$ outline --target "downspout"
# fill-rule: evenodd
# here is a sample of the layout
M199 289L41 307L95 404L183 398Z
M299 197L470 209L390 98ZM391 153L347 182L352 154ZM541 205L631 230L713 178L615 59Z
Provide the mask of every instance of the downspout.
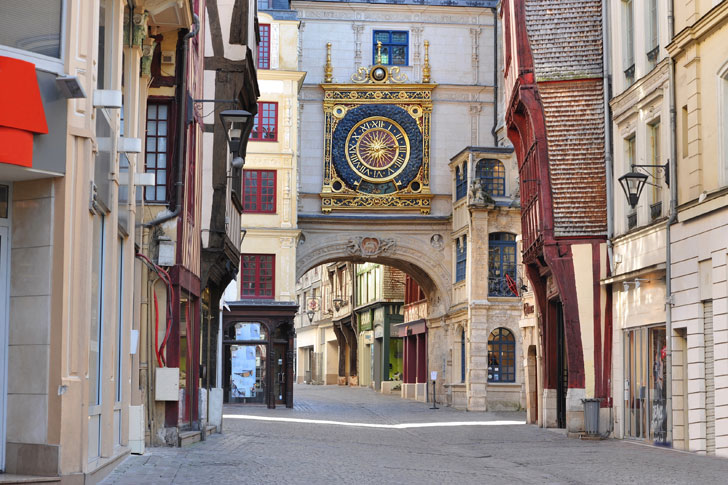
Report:
M492 7L491 10L493 14L493 38L494 36L493 49L494 68L493 77L494 91L493 100L494 104L493 113L493 126L491 132L493 139L493 146L497 148L498 144L497 135L496 135L498 124L498 89L499 85L498 81L499 73L498 37L498 11L497 7Z
M614 231L614 166L612 131L612 117L609 102L611 98L611 55L609 31L609 13L608 2L602 2L602 26L603 60L603 87L605 122L605 161L606 175L607 213L607 254L609 269L608 276L612 276L615 270L614 265L613 245ZM614 432L613 405L610 398L609 413L609 429L602 436L607 437ZM611 383L604 383L604 390L608 393L607 397L611 395L608 387ZM608 292L612 292L612 284L606 286ZM611 332L615 331L612 326Z
M613 181L614 175L613 158L612 135L612 120L609 102L611 97L611 79L610 58L611 54L609 32L609 15L607 2L602 2L602 26L603 58L603 88L605 119L605 155L606 177L607 213L607 245L609 269L609 276L614 275L614 270L613 245L612 240L614 236L614 188Z
M670 149L671 157L668 162L671 181L670 187L670 215L666 225L666 305L665 309L666 315L666 406L667 419L666 440L668 444L672 445L673 435L672 394L672 312L673 298L671 280L671 227L677 220L677 185L678 181L677 172L677 153L676 138L677 134L676 119L675 65L673 59L669 56L669 86L670 120ZM668 5L668 38L671 43L674 36L674 0L669 0Z
M198 15L193 13L194 28L187 33L182 39L181 81L179 88L177 105L179 108L178 114L177 153L176 159L177 163L177 179L175 183L175 209L170 213L162 214L151 221L143 224L143 227L150 228L158 225L177 217L181 213L182 203L182 194L184 185L185 135L187 124L186 116L187 114L186 97L187 87L187 68L188 48L189 40L197 35L200 29L200 21Z

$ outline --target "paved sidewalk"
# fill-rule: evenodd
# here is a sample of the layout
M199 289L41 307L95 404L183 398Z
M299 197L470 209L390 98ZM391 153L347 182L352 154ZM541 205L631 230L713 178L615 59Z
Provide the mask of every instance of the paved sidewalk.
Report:
M448 408L429 410L430 405L377 394L369 389L296 385L294 410L279 408L272 410L257 406L226 406L223 432L187 448L149 448L144 456L130 456L102 484L259 484L276 483L309 484L337 483L346 484L433 483L585 483L671 483L728 484L728 460L702 456L625 441L607 440L598 442L569 439L562 433L523 424L524 413L468 413Z

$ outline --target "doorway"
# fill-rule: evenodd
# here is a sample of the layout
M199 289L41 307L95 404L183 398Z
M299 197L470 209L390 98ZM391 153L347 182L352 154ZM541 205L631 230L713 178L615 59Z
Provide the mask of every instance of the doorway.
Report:
M275 404L286 404L286 374L287 344L275 343L273 346L272 362L273 368L273 395Z
M566 400L568 389L568 365L566 351L564 325L563 306L560 301L556 303L556 325L557 347L557 397L557 424L558 428L566 428Z

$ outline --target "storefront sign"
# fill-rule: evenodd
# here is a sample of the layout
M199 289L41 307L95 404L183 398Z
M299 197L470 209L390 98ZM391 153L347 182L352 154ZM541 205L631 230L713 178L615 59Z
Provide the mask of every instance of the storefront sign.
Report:
M31 168L33 164L33 148L34 134L44 134L48 132L44 108L36 75L35 65L29 62L7 57L0 57L0 124L0 163L16 165Z

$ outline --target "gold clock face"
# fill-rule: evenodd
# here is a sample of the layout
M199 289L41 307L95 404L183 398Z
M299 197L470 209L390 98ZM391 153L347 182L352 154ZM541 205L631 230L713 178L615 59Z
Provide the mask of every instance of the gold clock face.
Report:
M346 142L346 156L348 164L355 173L365 180L372 182L386 182L397 176L406 166L410 156L410 141L408 135L399 124L388 118L375 116L366 118L357 123L349 132Z

